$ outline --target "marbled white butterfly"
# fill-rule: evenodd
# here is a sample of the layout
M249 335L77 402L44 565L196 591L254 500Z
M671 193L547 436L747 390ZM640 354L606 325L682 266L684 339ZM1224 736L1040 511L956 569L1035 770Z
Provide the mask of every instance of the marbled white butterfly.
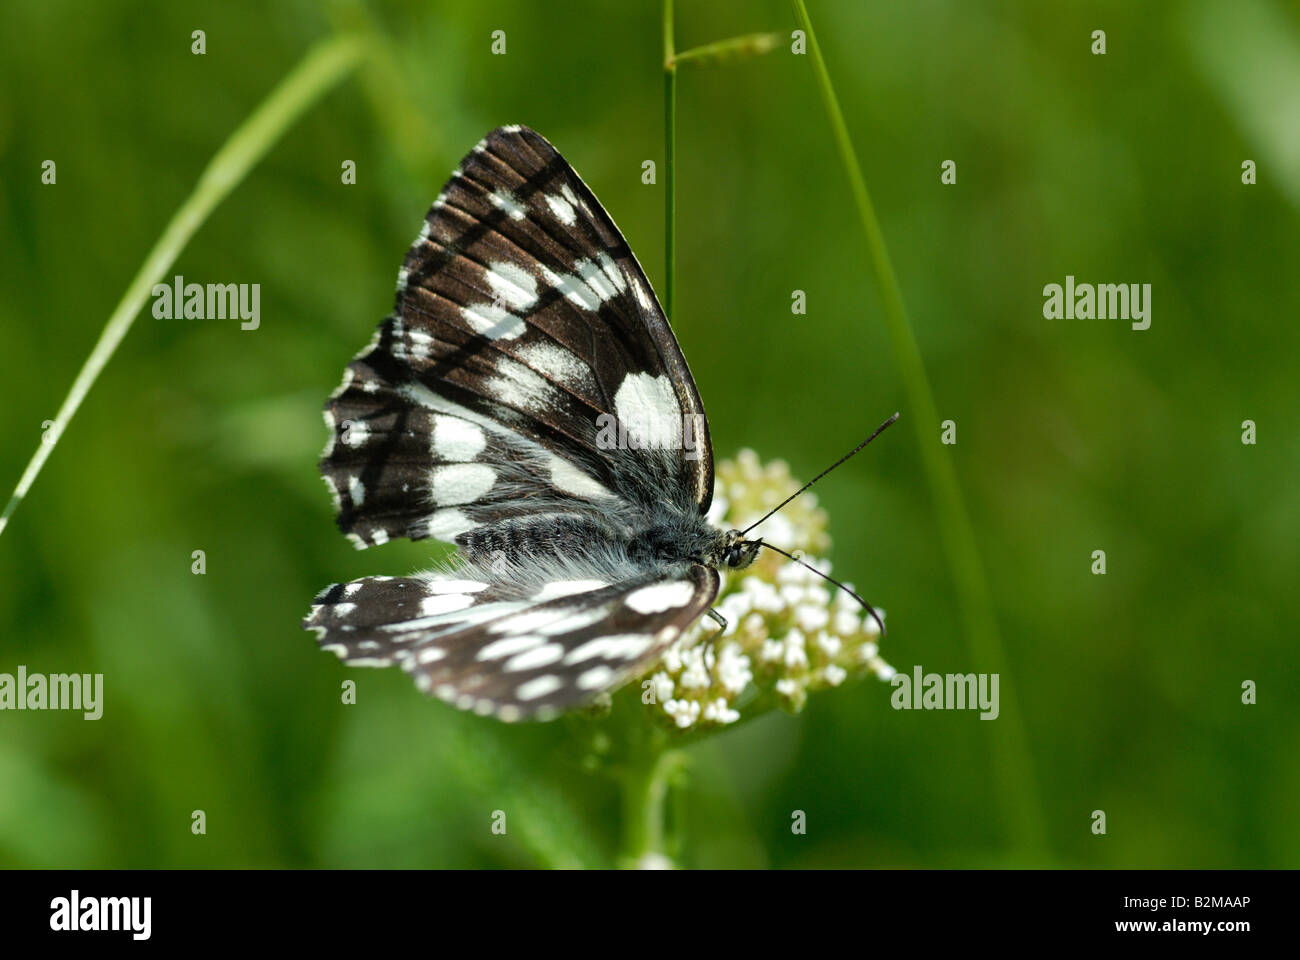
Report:
M745 568L764 544L705 522L713 491L713 460L703 405L680 348L636 257L592 192L547 140L524 126L496 128L467 155L438 196L399 272L395 310L354 361L324 410L331 435L320 469L335 498L339 527L361 548L397 537L454 541L459 555L446 569L404 578L377 576L331 586L319 594L303 626L315 632L320 646L355 666L402 666L422 690L464 709L505 719L547 718L608 692L647 669L719 594L719 568Z

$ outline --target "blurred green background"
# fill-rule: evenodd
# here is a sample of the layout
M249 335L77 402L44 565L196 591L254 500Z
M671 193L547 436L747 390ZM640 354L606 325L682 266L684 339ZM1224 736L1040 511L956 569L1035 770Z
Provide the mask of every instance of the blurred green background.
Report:
M507 727L423 699L400 671L347 671L297 627L314 592L336 580L423 568L440 548L403 542L359 553L337 533L315 462L326 438L319 407L391 304L396 271L429 203L461 155L496 124L528 123L563 150L621 226L657 288L663 281L663 188L640 183L642 160L663 161L662 44L659 3L6 3L0 15L0 392L0 478L6 498L128 281L214 151L313 44L336 31L372 30L385 50L311 109L202 228L167 276L261 285L261 329L242 333L236 321L139 318L0 542L0 672L103 672L105 715L0 712L0 866L472 867L615 861L621 818L616 784L586 770L567 724ZM889 686L871 681L813 697L800 717L776 714L693 747L682 862L690 866L869 866L1300 867L1300 742L1294 661L1300 610L1300 331L1300 12L1285 2L811 2L812 14L880 215L942 417L958 424L952 458L966 497L1005 645L1003 716L891 710ZM791 9L783 0L678 0L678 49L756 30L783 34L776 53L734 64L681 68L678 109L678 334L708 408L718 456L749 446L809 478L893 410L909 414L852 203L807 58L790 54ZM986 672L969 647L913 431L896 428L824 484L836 569L890 614L883 654L901 671ZM1042 287L1065 279L1153 284L1152 328L1136 333L1122 320L1044 320ZM993 743L1023 731L1024 772ZM487 829L496 808L514 816L506 838ZM358 704L340 705L342 680L358 681ZM791 835L791 810L807 811L808 835ZM793 289L807 291L808 315L791 316ZM39 184L43 160L57 161L57 186ZM507 31L507 55L489 55L494 29ZM1242 681L1258 682L1258 705L1241 705ZM207 55L191 55L191 30L206 30ZM1241 444L1242 420L1257 421L1258 445ZM1107 31L1107 55L1090 54L1093 29ZM207 835L190 834L193 809L207 811ZM357 162L357 185L340 184L340 163ZM207 551L207 575L190 574L193 550ZM1107 575L1090 574L1094 549L1107 551ZM1241 184L1244 159L1258 163L1258 185ZM1091 834L1094 809L1107 812L1107 836ZM940 185L940 163L952 159L958 183Z

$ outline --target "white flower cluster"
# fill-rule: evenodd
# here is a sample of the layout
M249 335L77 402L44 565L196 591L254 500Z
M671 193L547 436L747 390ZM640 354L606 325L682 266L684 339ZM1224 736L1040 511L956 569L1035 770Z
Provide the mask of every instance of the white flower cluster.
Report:
M643 686L643 698L659 707L666 722L681 730L721 727L740 720L742 695L747 709L758 709L775 702L793 713L803 708L809 692L842 685L849 677L872 674L888 681L894 672L878 653L879 625L846 593L835 589L809 570L771 551L761 551L757 561L744 571L730 575L715 606L729 624L724 632L709 618L702 618L672 646ZM719 526L744 528L799 488L782 461L761 465L753 452L745 450L733 461L720 461L710 519ZM763 538L790 552L828 549L827 518L812 494L804 494L763 525ZM829 574L830 563L803 556L802 560Z

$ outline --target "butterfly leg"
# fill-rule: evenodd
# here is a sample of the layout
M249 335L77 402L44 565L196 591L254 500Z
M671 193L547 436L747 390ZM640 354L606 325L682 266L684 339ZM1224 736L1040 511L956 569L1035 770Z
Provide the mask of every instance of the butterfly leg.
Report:
M717 632L705 637L701 641L710 655L706 658L710 660L714 659L712 655L715 642L722 637L728 626L728 621L715 608L709 608L706 612L706 616L718 624L719 628Z
M728 626L728 620L714 608L710 608L705 611L705 615L719 626L718 631L702 638L696 642L702 647L704 663L706 668L712 671L716 662L716 641L723 636Z

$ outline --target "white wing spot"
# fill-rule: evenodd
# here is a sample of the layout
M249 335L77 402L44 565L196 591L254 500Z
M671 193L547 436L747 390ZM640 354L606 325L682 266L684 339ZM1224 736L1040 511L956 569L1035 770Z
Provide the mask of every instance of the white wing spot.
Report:
M346 446L353 447L361 446L371 439L371 434L367 424L352 421L345 432L340 434L340 439L343 439Z
M420 616L432 616L464 609L474 604L473 597L465 594L456 594L436 594L422 599L420 603Z
M435 503L450 506L471 503L479 499L489 491L495 483L497 475L493 468L484 464L458 464L437 466L432 472L431 491Z
M566 183L561 186L561 194L569 203L580 209L590 217L590 211L585 201L576 196L570 186Z
M557 392L553 385L542 376L519 362L502 358L497 364L501 375L492 377L485 381L487 395L495 397L499 402L517 409L532 410L546 409L558 402Z
M508 672L514 672L533 669L550 665L557 662L563 657L565 650L564 645L557 643L551 643L517 654L506 662L503 669Z
M643 654L653 642L651 636L635 635L617 635L597 638L589 641L569 652L564 659L565 664L580 663L593 658L616 660L631 660Z
M615 396L615 413L621 426L626 430L630 444L634 437L643 449L681 449L682 421L681 409L669 378L665 375L656 376L648 373L640 372L626 375Z
M573 225L576 221L576 214L572 204L561 196L551 195L546 195L545 199L553 214L563 223L567 226Z
M602 269L615 289L621 292L627 290L628 281L627 277L622 270L606 252L601 251L597 258Z
M682 581L673 581L649 585L639 589L628 595L625 600L627 606L638 613L647 614L659 613L686 605L694 594L693 584Z
M412 329L406 332L406 343L409 348L409 355L416 359L428 359L432 354L432 350L435 340L429 333Z
M516 697L522 701L528 701L545 696L562 688L564 683L556 675L542 675L520 685L516 690Z
M457 417L442 415L434 415L433 452L438 459L450 462L468 462L476 459L486 446L486 435L480 427Z
M562 580L552 582L544 586L532 599L540 602L593 591L609 586L605 582L597 580Z
M474 528L477 524L466 516L462 511L448 508L436 511L424 524L429 536L444 541L451 541L457 536Z
M538 298L536 277L528 271L513 263L507 262L490 263L486 278L493 291L494 299L500 299L515 310L526 310L535 304Z
M516 615L492 624L487 628L490 633L498 634L524 632L529 631L575 612L575 608L566 608L533 610Z
M646 289L644 284L638 279L634 279L632 283L632 290L638 302L644 311L648 312L652 312L652 302Z
M604 270L589 260L582 260L576 264L579 275L586 284L596 295L602 303L611 300L616 296L617 290Z
M363 504L365 496L365 487L363 482L359 476L351 476L348 482L348 490L351 503L355 506L359 506Z
M545 280L562 295L566 297L570 302L583 309L590 311L595 311L600 307L601 299L582 279L575 275L558 273L542 265L541 271Z
M427 581L424 586L425 592L429 594L464 593L476 593L485 589L489 585L483 581L465 580L442 580L432 579Z
M552 623L547 624L537 628L537 632L549 636L554 636L574 632L593 625L605 619L608 615L610 609L606 604L588 610L576 612Z
M406 634L416 630L437 629L433 636L439 636L443 634L493 620L517 609L518 604L502 603L489 603L453 612L381 625L378 629L395 634Z
M603 485L563 458L552 455L550 461L550 473L552 485L565 492L588 499L611 498L616 496Z
M525 209L512 194L503 189L499 189L490 195L491 202L499 209L504 210L513 220L523 220L526 213Z
M481 648L476 655L475 660L493 660L515 655L542 645L546 642L543 637L531 635L509 637L494 641Z
M537 340L523 343L519 347L516 354L519 359L538 373L552 380L579 388L595 394L595 380L590 366L571 350L548 340Z
M584 672L577 679L576 684L580 689L587 690L602 688L612 682L615 676L614 670L604 665L599 665Z
M511 313L495 303L484 303L465 306L460 309L461 316L475 333L494 339L513 339L519 337L526 331L527 327L523 319Z

